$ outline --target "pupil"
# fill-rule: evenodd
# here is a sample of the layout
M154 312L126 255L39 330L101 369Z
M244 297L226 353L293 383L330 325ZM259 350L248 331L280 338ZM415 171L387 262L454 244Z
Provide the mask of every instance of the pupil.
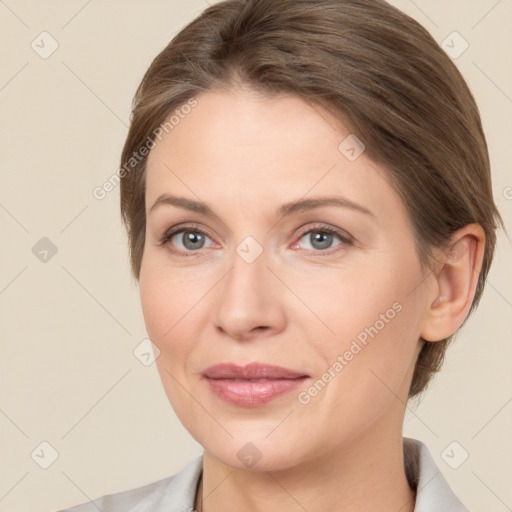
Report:
M185 247L189 248L190 249L195 249L200 248L201 244L204 240L202 240L202 235L195 232L187 232L185 238L184 243ZM196 245L199 244L199 247Z

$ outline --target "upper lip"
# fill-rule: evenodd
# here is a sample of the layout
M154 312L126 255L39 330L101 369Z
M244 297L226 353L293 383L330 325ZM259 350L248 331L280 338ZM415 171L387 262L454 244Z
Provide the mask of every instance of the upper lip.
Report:
M260 379L264 378L271 379L294 379L302 377L308 377L305 373L296 371L282 367L255 362L242 366L231 363L223 363L212 366L206 369L203 373L204 377L212 379Z

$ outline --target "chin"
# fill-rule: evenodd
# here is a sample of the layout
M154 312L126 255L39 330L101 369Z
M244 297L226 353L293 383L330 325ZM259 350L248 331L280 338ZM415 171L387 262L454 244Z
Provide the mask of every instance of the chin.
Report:
M194 436L208 454L232 469L256 471L276 471L285 470L298 464L308 458L307 450L304 444L304 439L295 439L284 431L277 435L265 438L269 430L265 428L246 429L237 432L230 430L233 437L228 439L224 435L205 438L201 436Z

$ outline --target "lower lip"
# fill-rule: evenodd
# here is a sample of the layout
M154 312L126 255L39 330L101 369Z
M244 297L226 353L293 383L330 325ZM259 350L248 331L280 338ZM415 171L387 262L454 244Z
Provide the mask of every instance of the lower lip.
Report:
M206 379L212 392L221 399L231 404L243 407L255 407L263 405L283 394L291 392L302 384L308 377L302 377L295 379L280 379L261 381L238 380L230 379Z

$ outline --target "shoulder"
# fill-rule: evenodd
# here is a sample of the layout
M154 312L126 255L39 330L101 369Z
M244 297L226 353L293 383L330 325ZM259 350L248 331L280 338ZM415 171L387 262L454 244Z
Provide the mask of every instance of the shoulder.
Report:
M410 483L416 490L416 504L413 512L470 512L456 496L438 467L437 466L429 450L425 444L419 440L403 437L404 459L408 479Z
M139 487L105 495L95 499L64 509L54 512L98 512L98 510L106 512L188 512L193 509L197 485L202 471L202 455L190 462L176 474L144 485Z

